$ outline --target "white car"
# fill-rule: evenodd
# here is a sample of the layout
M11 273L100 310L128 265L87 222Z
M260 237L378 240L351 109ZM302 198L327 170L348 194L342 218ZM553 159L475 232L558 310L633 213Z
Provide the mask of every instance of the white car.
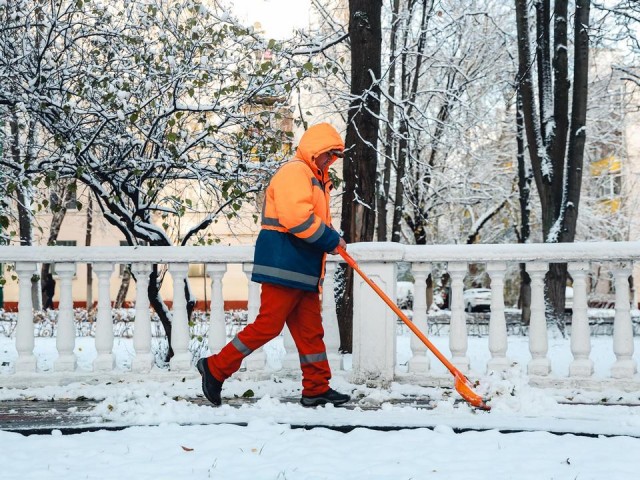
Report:
M467 312L486 311L490 311L491 299L491 290L487 288L471 288L473 289L468 289L463 292L463 297L465 309Z
M565 312L572 312L573 306L573 301L574 291L572 287L567 286L565 292Z

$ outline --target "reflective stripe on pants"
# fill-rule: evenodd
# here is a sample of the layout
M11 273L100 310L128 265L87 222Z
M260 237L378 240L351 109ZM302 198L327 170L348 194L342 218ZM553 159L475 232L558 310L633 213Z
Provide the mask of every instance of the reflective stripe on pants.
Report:
M260 310L255 322L249 324L217 354L208 358L209 369L216 378L223 381L239 369L243 358L280 334L286 322L297 347L301 360L303 395L317 395L328 391L331 374L323 338L324 333L322 324L320 298L317 292L312 292L265 283L262 285Z

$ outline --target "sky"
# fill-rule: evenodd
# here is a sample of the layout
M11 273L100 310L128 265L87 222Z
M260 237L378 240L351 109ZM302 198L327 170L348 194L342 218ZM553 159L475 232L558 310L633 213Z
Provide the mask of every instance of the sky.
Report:
M86 397L100 400L87 415L94 426L135 425L120 431L99 431L68 435L54 429L50 434L25 436L0 430L0 462L3 480L32 478L45 479L183 479L317 480L322 479L551 479L637 479L640 465L640 394L607 391L590 394L531 388L521 368L514 367L503 375L482 377L477 392L490 395L492 412L474 411L445 390L420 387L409 382L393 384L388 390L350 384L347 372L334 372L332 386L359 399L354 410L330 406L310 409L281 399L300 396L299 381L278 377L277 368L284 352L280 337L265 348L272 375L268 381L251 382L232 377L224 385L223 402L252 389L259 400L252 405L215 407L183 400L201 395L199 376L195 373L184 382L164 383L150 381L131 384L76 384L23 389L0 389L0 409L3 400L32 398L55 399ZM570 362L569 339L558 337L549 339L550 358L560 374ZM55 357L55 338L36 338L36 346L39 368L48 369ZM385 432L359 427L346 434L325 428L302 429L291 425L317 425L402 426L414 428ZM611 336L593 337L592 357L599 366L611 362ZM92 338L77 338L76 352L80 369L88 369L96 353ZM509 337L509 353L516 363L526 363L528 356L527 337ZM486 337L469 337L469 355L473 365L486 360ZM126 368L133 350L130 339L116 338L115 351L119 368ZM13 339L2 336L0 340L0 363L11 362L15 355ZM393 401L411 396L431 397L433 409L402 405ZM398 338L399 369L410 356L408 331ZM438 348L447 353L448 336L431 337ZM637 405L596 405L602 397ZM595 436L559 435L548 432L590 433ZM567 405L568 398L595 405ZM460 428L487 429L455 433ZM519 430L519 433L502 433L498 430ZM367 409L367 405L379 405L378 410ZM640 339L636 339L636 353L640 347ZM600 369L595 376L607 373Z
M287 38L294 29L308 27L309 19L310 0L237 0L232 2L234 10L239 19L245 23L250 25L259 21L267 37L279 40Z

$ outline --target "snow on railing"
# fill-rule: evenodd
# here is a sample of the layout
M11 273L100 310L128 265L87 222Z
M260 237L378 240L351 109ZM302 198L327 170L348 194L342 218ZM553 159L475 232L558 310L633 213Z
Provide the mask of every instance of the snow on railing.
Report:
M634 262L640 261L640 242L567 244L483 245L443 245L409 246L391 243L361 243L348 246L349 250L366 274L394 299L395 295L398 262L409 262L414 280L413 321L423 332L429 332L429 317L427 313L426 282L435 263L444 264L451 278L451 308L448 332L450 359L457 368L474 378L491 371L505 371L511 364L504 298L504 280L508 265L526 263L532 286L531 321L528 329L528 349L531 357L525 368L531 383L536 385L599 388L612 386L627 390L640 388L634 346L628 279ZM210 313L207 339L210 352L219 351L228 339L222 293L223 278L229 264L242 264L244 273L251 278L253 247L11 247L1 246L0 262L13 264L20 284L18 316L14 334L17 357L0 376L0 386L44 385L74 381L148 378L173 379L196 374L190 349L190 335L183 284L190 264L206 264L210 283ZM353 352L350 365L338 352L339 339L334 292L334 274L338 257L329 257L322 300L325 341L333 373L341 373L354 382L386 386L392 381L409 381L429 385L449 384L450 379L434 368L432 355L416 337L410 340L411 356L405 373L397 365L397 318L361 278L354 277ZM557 375L548 354L549 333L545 316L544 279L549 263L568 262L574 291L570 346L572 358L567 376ZM608 375L595 377L591 351L592 332L587 315L587 278L590 262L608 263L615 281L616 300L611 349L615 359ZM51 372L38 372L36 365L31 279L40 263L54 263L60 287L56 334L57 357ZM78 263L91 263L98 279L98 300L95 331L96 354L91 371L78 368L74 350L76 333L72 295L72 281ZM128 372L114 366L114 322L109 289L114 265L128 263L137 280L133 337L133 353ZM491 311L489 319L487 348L490 359L483 364L473 364L468 354L470 316L464 311L463 286L469 263L484 263L491 282ZM168 369L154 366L151 315L147 296L148 276L153 263L168 264L173 287L172 322L172 345L174 353ZM293 340L285 328L283 343L286 352L279 375L299 375L299 361ZM247 358L245 376L260 377L269 375L265 352L260 349ZM249 281L247 322L254 322L259 309L260 285Z

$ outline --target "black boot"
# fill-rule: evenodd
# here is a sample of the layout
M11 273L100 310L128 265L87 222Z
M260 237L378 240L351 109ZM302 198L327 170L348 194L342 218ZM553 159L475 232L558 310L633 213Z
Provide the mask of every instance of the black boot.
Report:
M202 389L205 396L214 406L221 406L221 391L223 382L216 379L210 372L207 362L207 358L201 358L197 363L197 368L202 377Z
M336 406L344 404L350 400L350 395L342 394L330 388L327 392L318 395L312 396L302 396L301 400L301 404L306 407L312 407L325 404L330 403Z

